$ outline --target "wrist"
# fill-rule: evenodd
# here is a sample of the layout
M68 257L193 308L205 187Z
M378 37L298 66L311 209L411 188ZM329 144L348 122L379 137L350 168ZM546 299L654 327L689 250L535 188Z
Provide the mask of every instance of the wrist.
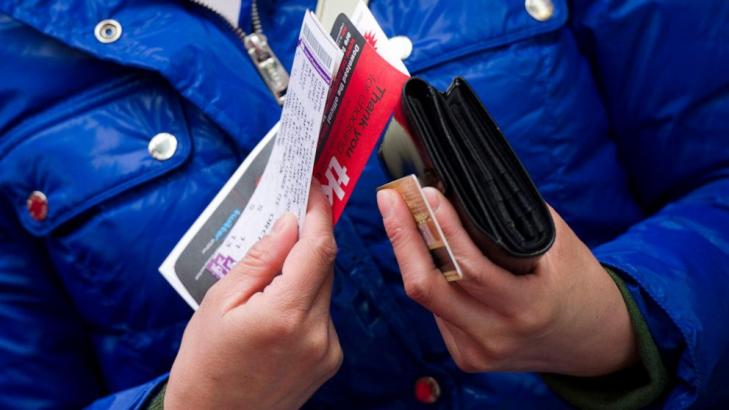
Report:
M571 336L566 339L572 348L553 350L561 357L555 357L554 362L559 363L547 371L575 376L590 377L606 375L629 367L638 362L639 358L637 338L626 303L619 288L602 266L595 260L597 267L591 270L590 291L583 295L582 301L566 320L564 325L572 329L564 334Z
M600 376L610 374L631 367L639 361L638 342L637 338L626 303L618 287L605 271L601 269L601 273L607 281L606 287L611 288L603 311L599 319L594 321L592 331L587 343L595 348L591 356L595 365L586 367L584 376ZM596 361L594 357L600 357ZM588 365L591 360L587 360Z
M581 408L625 409L636 409L643 408L656 401L668 388L670 381L669 375L662 361L661 354L635 301L626 284L621 277L606 265L605 269L618 287L627 307L636 339L639 360L628 368L598 377L576 377L554 374L543 374L544 380L557 394L576 407Z
M203 381L193 381L181 380L172 373L165 389L163 400L164 405L164 409L168 410L194 408L201 409L212 408L214 401L214 397L208 397L209 393L213 392L213 389L204 387Z

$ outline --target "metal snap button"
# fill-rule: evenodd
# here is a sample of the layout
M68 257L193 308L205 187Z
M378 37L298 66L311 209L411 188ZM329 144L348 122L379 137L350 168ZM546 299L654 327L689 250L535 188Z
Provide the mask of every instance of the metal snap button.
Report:
M439 384L435 378L427 376L426 377L422 377L416 380L415 385L415 397L419 402L429 404L435 403L441 397L441 389Z
M526 10L531 17L539 21L544 21L548 20L553 16L554 12L554 3L550 0L525 0L525 6Z
M121 24L117 21L113 19L106 19L101 21L95 26L94 33L97 40L102 43L111 43L117 41L121 36L122 32L122 28Z
M155 135L149 142L148 147L148 151L151 156L156 159L162 161L170 159L176 151L178 144L176 137L168 132L162 132Z
M47 217L48 209L48 201L46 196L43 192L39 191L35 191L31 193L26 202L26 208L31 218L37 221L43 221Z
M394 50L395 54L402 60L407 59L411 54L413 50L413 46L412 42L408 37L404 36L395 36L389 39L389 43L390 47Z

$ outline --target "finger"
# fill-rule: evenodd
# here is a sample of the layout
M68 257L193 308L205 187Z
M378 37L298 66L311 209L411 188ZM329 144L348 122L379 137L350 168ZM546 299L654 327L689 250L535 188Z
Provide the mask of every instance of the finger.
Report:
M377 197L378 205L382 214L384 226L391 243L402 274L406 292L408 296L438 316L445 318L449 321L468 327L465 319L478 314L478 310L482 307L472 298L458 288L449 284L440 270L436 268L426 246L404 201L397 192L389 189L378 191Z
M311 304L311 308L310 313L313 315L317 315L330 317L331 299L334 277L332 272L327 277L315 296Z
M458 250L462 257L475 259L483 254L473 242L465 231L460 221L460 217L447 199L443 195L440 191L432 187L424 187L423 192L436 218L453 250Z
M251 247L244 258L223 278L216 285L222 289L222 296L227 302L229 309L244 303L255 293L263 290L281 270L285 259L296 242L297 236L297 226L296 217L289 212L280 217L273 227L271 233L265 236Z
M457 363L461 360L463 356L461 352L457 342L453 334L450 330L450 328L443 319L437 316L433 316L435 317L436 324L440 332L447 349L449 352L453 360Z
M316 390L334 375L340 368L344 358L343 353L335 327L330 317L328 320L328 334L329 346L324 357L317 368L318 372L312 374L311 381L309 386L314 391Z
M333 322L331 318L328 319L329 338L330 344L328 353L325 361L330 370L332 377L339 369L343 362L344 354Z
M490 261L473 242L461 223L459 215L448 200L436 188L426 187L423 191L436 218L458 262L461 265L466 281L460 283L468 289L467 281L475 281L482 285L486 285L494 294L501 295L513 288L514 275Z
M455 325L444 320L436 317L436 322L448 349L453 359L461 370L468 372L481 372L496 369L497 361L487 356L483 350L483 343L478 340L488 340L498 333L491 329L491 333L481 335L479 339Z
M318 183L314 182L310 190L309 205L299 240L294 246L285 261L282 270L282 276L278 283L281 289L279 297L283 298L282 302L292 302L297 303L299 308L308 309L317 298L320 290L328 278L332 276L332 267L337 249L333 234L331 208Z

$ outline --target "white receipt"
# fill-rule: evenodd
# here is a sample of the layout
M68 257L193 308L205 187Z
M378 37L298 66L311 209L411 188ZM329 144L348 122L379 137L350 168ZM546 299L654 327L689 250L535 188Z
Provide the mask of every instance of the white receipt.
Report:
M329 35L325 33L311 13L307 13L301 30L280 123L280 127L272 153L259 184L243 213L232 229L219 251L237 261L243 258L248 249L263 236L269 232L273 223L286 212L292 212L297 216L300 227L304 221L316 150L325 102L335 69L342 57L342 53Z
M247 196L235 191L236 181L231 181L237 176L242 177L248 170L239 169L209 205L172 251L160 268L162 274L193 308L197 308L202 297L211 284L210 275L220 279L239 261L243 258L252 245L269 232L274 222L287 211L296 214L300 228L304 222L316 151L326 98L332 81L342 57L341 51L311 12L307 12L302 25L291 72L289 86L278 127L268 160L252 195ZM222 220L214 214L225 200L229 209L232 195L241 197L240 209L235 208ZM200 256L200 263L178 263L178 258L192 252ZM247 158L241 168L248 167L256 158ZM202 235L205 245L196 247L194 243ZM266 149L258 147L250 156L258 155Z

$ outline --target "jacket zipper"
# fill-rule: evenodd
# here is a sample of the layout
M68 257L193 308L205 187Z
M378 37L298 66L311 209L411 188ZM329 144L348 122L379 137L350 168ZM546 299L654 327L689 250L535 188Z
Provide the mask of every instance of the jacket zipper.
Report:
M272 94L279 105L283 105L289 81L289 75L274 52L271 48L263 32L257 5L257 0L252 0L251 7L251 16L253 32L248 34L239 27L232 24L217 11L209 5L203 0L189 0L193 3L205 8L213 13L226 23L232 30L242 43L262 79Z

